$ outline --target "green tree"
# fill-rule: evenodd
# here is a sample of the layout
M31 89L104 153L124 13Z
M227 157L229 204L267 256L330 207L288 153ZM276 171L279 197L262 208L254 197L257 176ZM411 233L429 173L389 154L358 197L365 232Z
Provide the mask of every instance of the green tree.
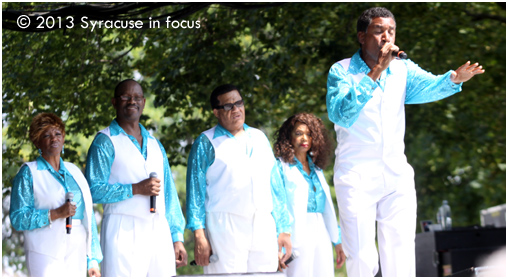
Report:
M11 181L22 163L34 159L37 154L28 140L27 130L32 117L41 111L51 111L62 117L66 123L67 131L65 159L84 167L87 144L96 132L109 124L114 115L110 100L113 88L122 79L136 77L153 100L154 114L146 112L142 120L143 124L154 131L165 147L179 186L184 183L181 177L192 142L202 131L215 124L208 100L210 92L217 85L228 82L239 85L246 102L246 123L264 130L270 138L284 119L297 112L306 111L320 116L331 131L333 127L327 116L325 101L327 72L334 62L352 55L359 47L356 38L356 19L367 7L384 5L393 12L397 20L397 44L421 67L436 74L455 69L468 60L481 62L487 72L464 84L463 92L444 100L430 104L406 106L406 154L415 171L419 219L433 219L442 199L449 199L455 226L465 226L479 223L479 209L505 203L506 81L506 38L505 7L502 3L291 3L265 6L254 9L238 9L238 4L210 5L170 4L138 11L138 17L157 17L187 9L191 11L178 19L201 24L199 28L167 28L163 16L160 28L134 29L93 29L76 26L71 29L31 33L3 29L2 33L3 157L2 165L3 209L3 257L20 270L23 263L20 233L11 230L7 216ZM68 4L2 3L3 10L55 10ZM186 231L186 247L189 254L193 253L192 235ZM187 266L178 274L191 274L201 271ZM185 188L178 188L182 206L185 201ZM331 186L331 166L326 172Z

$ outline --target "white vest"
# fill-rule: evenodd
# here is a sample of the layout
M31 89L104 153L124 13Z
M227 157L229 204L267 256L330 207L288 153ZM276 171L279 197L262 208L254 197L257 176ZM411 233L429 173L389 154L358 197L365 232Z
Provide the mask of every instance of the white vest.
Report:
M108 184L113 184L117 183L124 184L134 184L139 182L148 178L151 172L156 172L161 185L159 195L156 199L156 214L150 213L150 197L143 195L134 195L130 198L119 202L103 204L104 210L104 215L113 214L129 215L146 219L152 218L157 214L161 214L160 219L166 220L165 215L164 172L163 163L163 155L157 141L149 136L147 139L147 157L146 161L141 153L128 136L121 133L116 136L111 136L109 127L99 132L108 136L113 144L115 151L115 157L112 165Z
M207 187L206 187L205 210L208 212L225 212L248 217L252 217L255 211L271 212L273 208L270 177L275 161L270 145L264 133L259 130L252 128L245 132L244 137L248 137L247 142L249 152L246 152L246 146L240 141L235 138L231 138L225 135L214 139L215 127L203 132L212 143L215 153L215 160L208 169L206 175Z
M403 61L395 60L390 63L392 74L387 77L384 91L378 86L374 91L372 97L361 111L357 120L351 127L347 128L335 125L337 140L336 157L334 170L335 174L338 169L350 170L373 177L379 176L388 168L396 174L401 174L412 168L407 162L404 152L405 112L404 105L405 101L407 69ZM353 83L358 84L366 73L359 73L353 76ZM347 72L351 58L339 61L339 63Z
M307 239L314 237L312 234L314 228L307 228L307 211L309 184L298 168L297 166L291 166L281 160L284 176L284 180L288 210L294 219L291 238L292 247L296 248L305 245L303 244L309 240ZM334 243L338 242L339 233L338 228L338 224L330 192L330 189L323 174L322 170L316 168L316 172L326 197L326 202L323 214L324 222L330 238L330 241Z
M24 231L25 239L25 249L57 258L61 258L65 256L67 247L73 243L67 243L69 240L66 233L66 228L65 218L60 218L53 221L51 225L44 227L28 231ZM57 179L47 170L37 170L37 161L25 163L30 169L33 179L34 205L36 209L55 209L61 206L65 203L65 189ZM70 162L64 162L65 167L70 173L80 188L84 202L85 208L84 216L82 223L86 230L87 234L86 242L87 254L91 260L92 222L92 216L93 212L92 207L93 204L88 184L84 176L79 168Z

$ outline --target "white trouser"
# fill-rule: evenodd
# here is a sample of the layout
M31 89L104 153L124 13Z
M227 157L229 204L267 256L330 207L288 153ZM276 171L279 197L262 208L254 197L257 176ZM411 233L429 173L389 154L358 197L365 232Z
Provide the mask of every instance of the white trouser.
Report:
M78 277L87 277L86 240L86 231L80 220L73 220L73 226L70 234L66 234L67 243L73 245L68 245L64 258L57 258L32 251L26 251L26 263L28 271L28 275L32 277L65 277L69 278ZM65 228L61 227L63 231Z
M101 238L101 245L104 258L102 264L102 275L106 277L167 277L176 275L176 266L173 243L169 227L163 216L159 214L154 214L153 218L147 219L127 215L109 214L104 216L102 223Z
M334 264L332 244L321 213L307 213L307 219L306 228L309 230L308 237L301 247L293 247L293 251L297 251L300 255L290 263L288 264L288 268L283 270L288 277L334 277ZM293 232L296 236L299 232Z
M377 221L378 244L382 275L388 277L415 277L415 241L416 219L416 194L414 184L414 172L410 168L404 175L396 175L387 171L380 176L373 178L350 171L342 173L340 168L334 179L336 194L338 202L341 228L343 233L342 237L344 250L347 258L346 262L347 272L349 277L374 276L378 271L378 255L375 242Z
M276 228L274 219L270 213L257 213L250 218L228 213L220 212L206 212L206 231L212 248L213 254L217 255L219 260L215 263L211 263L203 268L205 274L230 273L265 272L275 272L278 267L278 249Z

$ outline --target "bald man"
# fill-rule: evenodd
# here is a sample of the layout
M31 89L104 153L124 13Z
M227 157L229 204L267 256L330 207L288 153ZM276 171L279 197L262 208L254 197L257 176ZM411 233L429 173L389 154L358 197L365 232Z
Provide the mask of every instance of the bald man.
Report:
M116 86L114 96L111 101L116 111L116 117L109 126L97 134L88 152L86 174L94 203L103 204L104 212L101 233L101 244L104 257L102 264L103 275L107 277L164 277L176 275L176 267L187 265L187 255L183 243L183 236L185 222L164 147L139 122L146 101L140 84L130 79L121 82ZM151 212L150 196L156 196L156 213ZM158 178L149 177L151 172L157 172Z

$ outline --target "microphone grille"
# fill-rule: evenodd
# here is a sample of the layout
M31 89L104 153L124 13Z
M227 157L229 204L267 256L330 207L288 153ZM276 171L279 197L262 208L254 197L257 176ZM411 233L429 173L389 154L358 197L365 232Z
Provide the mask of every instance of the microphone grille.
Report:
M292 255L293 254L295 258L299 257L300 254L299 251L295 250L296 251L293 251Z
M73 192L67 192L65 196L65 199L68 200L72 200L74 196Z
M157 178L158 176L156 172L151 172L149 176L151 178Z
M218 261L219 258L218 257L216 254L212 254L209 259L210 264L211 263L214 263Z

